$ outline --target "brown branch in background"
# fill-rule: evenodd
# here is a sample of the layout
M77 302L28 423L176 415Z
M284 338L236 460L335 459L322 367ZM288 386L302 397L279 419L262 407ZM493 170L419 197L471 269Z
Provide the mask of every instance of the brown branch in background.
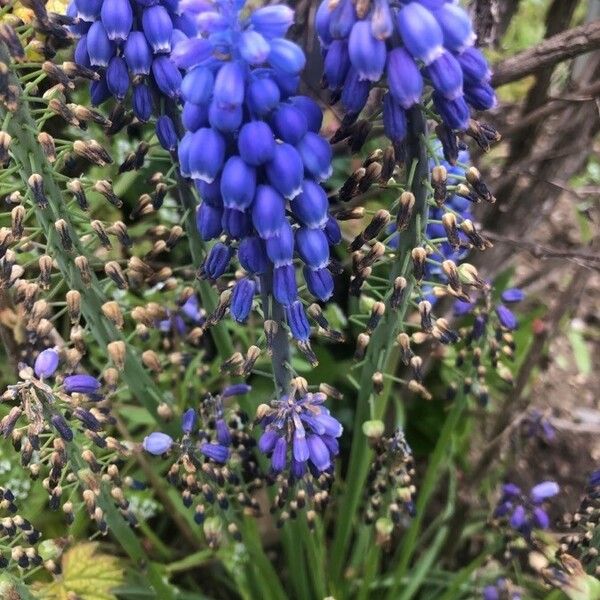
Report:
M600 48L600 19L568 30L551 37L532 48L519 53L497 64L492 81L494 86L498 87L536 73L548 67L553 66L563 61Z

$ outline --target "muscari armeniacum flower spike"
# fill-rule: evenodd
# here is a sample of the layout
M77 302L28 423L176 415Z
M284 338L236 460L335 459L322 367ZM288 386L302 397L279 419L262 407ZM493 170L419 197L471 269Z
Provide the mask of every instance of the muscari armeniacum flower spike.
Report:
M331 148L318 133L322 120L321 110L312 99L297 95L299 75L306 61L302 50L284 37L293 20L293 11L286 6L272 5L248 13L242 2L233 7L220 2L209 6L193 0L187 0L182 6L197 28L199 36L177 44L171 55L176 64L186 72L182 80L181 95L184 101L183 122L187 132L179 143L178 152L182 174L195 180L201 201L197 216L198 229L204 240L214 239L224 234L228 240L219 243L209 252L202 273L214 279L224 273L235 252L247 274L235 284L229 306L233 317L240 322L247 319L253 305L253 295L259 291L270 294L285 307L291 332L307 348L310 328L299 297L294 261L297 257L305 264L304 277L309 291L322 301L332 294L333 278L329 272L329 245L339 240L339 230L331 223L327 195L320 185L331 173ZM303 238L313 238L319 245L313 250ZM382 70L386 55L380 53Z
M102 79L91 83L91 98L94 105L101 104L112 96L120 102L126 101L130 90L132 90L131 105L138 120L142 122L148 121L155 109L161 105L157 100L161 95L172 101L179 97L181 84L181 73L169 55L175 42L181 43L197 33L194 21L181 13L178 0L153 0L149 2L134 0L71 0L68 9L68 15L79 20L70 27L72 34L79 38L75 51L74 58L76 63L96 70Z
M483 54L473 47L475 37L469 15L456 4L442 1L418 1L393 3L388 0L379 0L359 6L350 0L332 3L328 0L322 0L316 14L316 29L324 54L324 80L336 99L341 91L341 100L347 113L343 124L348 124L357 118L365 105L371 86L382 78L384 67L389 89L401 108L406 109L427 99L432 87L435 108L447 126L454 130L467 130L470 120L470 107L479 110L486 110L495 106L495 94L490 85L490 71ZM397 143L400 129L392 128ZM391 118L388 113L388 131Z

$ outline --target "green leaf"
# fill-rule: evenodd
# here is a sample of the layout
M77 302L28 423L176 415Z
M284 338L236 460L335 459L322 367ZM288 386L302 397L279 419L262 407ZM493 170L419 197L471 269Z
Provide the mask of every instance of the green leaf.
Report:
M124 573L118 558L97 552L98 543L81 543L64 553L62 560L62 575L51 582L46 584L37 583L34 592L36 596L42 600L68 600L74 596L83 600L118 600L112 591L124 582Z

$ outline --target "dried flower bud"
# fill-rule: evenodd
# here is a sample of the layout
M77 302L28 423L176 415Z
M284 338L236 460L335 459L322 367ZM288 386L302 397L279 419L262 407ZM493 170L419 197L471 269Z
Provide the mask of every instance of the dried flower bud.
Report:
M474 167L470 167L466 172L465 176L468 182L476 193L478 197L491 204L495 203L496 199L481 178L480 172Z
M102 195L113 205L118 208L122 207L122 202L120 198L114 193L113 187L111 182L107 180L99 180L94 184L93 189Z
M81 295L79 291L75 290L69 290L66 294L66 300L67 308L71 324L78 323L80 318L81 312Z
M119 264L115 261L110 261L105 265L104 269L106 274L110 277L118 288L123 290L128 288L128 284L126 280L123 272Z
M108 318L118 329L122 329L124 322L123 314L117 302L115 301L108 301L102 305L101 309L104 316Z
M74 258L74 263L78 271L81 279L83 283L86 287L90 285L92 276L87 257L81 255Z
M372 376L372 382L375 393L379 394L383 391L384 387L384 379L383 375L380 371L376 371Z
M9 150L12 138L7 132L0 131L0 166L6 168L10 160Z
M97 141L93 140L84 141L82 140L76 140L73 144L73 149L76 154L85 158L90 162L99 166L105 166L112 163L112 159L108 153Z
M45 195L43 187L43 180L40 174L34 173L28 179L28 185L33 195L35 201L39 208L46 208L48 205L48 201Z
M48 133L44 132L40 132L37 137L39 143L46 158L50 163L54 163L56 160L56 149L55 145L54 140Z
M162 371L162 366L158 354L152 350L147 350L142 353L142 362L152 371L157 373Z
M252 371L256 362L260 355L261 351L258 346L253 345L248 348L244 362L242 366L242 375L245 377L249 375Z
M420 314L421 322L421 327L423 331L430 333L433 327L431 315L432 306L430 302L426 300L424 300L418 303L418 309Z
M365 333L360 333L357 337L356 349L355 350L354 358L359 361L363 359L368 345L370 341L370 336Z
M21 205L17 205L12 209L11 214L11 230L12 236L15 241L20 240L24 232L24 222L26 214L25 208Z
M371 312L370 317L367 323L366 328L367 333L371 334L378 325L381 318L385 312L385 304L379 301L374 303Z
M456 216L450 212L446 212L442 217L442 223L444 227L449 244L455 249L460 248L460 242L458 230L457 225Z
M120 340L116 340L109 343L107 347L108 353L112 361L117 369L121 371L123 370L125 365L126 351L126 345L124 341Z
M129 236L127 228L125 224L121 221L117 221L110 227L109 231L116 236L120 243L123 247L128 248L132 246L133 242Z
M428 401L432 400L432 396L429 392L422 384L415 380L411 380L408 384L408 389L412 392L419 394L422 398Z
M169 249L173 248L181 238L183 235L183 230L181 226L177 225L172 227L167 238L166 243Z
M401 354L401 358L404 364L407 366L414 355L410 347L410 337L406 333L402 332L397 336L396 340L400 348Z
M401 232L407 229L411 221L415 200L415 195L408 191L404 191L401 195L398 201L398 209L396 221L397 230Z
M67 184L67 188L74 196L80 208L85 211L89 208L89 204L84 190L80 180L78 179L72 179Z
M417 282L419 282L423 279L425 271L424 272L425 263L427 256L425 249L421 247L417 247L412 250L411 255L413 263L413 274Z
M442 206L446 200L447 192L447 186L448 174L446 168L442 165L438 165L433 168L431 174L431 184L433 188L433 192L434 200L438 206Z
M404 277L400 276L394 280L393 290L390 299L390 307L394 310L398 310L402 303L404 298L404 293L407 285L407 281Z
M67 223L64 219L60 219L55 222L54 226L57 233L58 233L61 244L65 250L65 251L70 252L73 248L73 243L69 229Z

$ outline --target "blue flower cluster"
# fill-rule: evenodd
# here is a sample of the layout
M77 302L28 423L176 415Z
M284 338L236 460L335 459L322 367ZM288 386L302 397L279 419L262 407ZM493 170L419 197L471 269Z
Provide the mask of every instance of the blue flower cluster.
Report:
M91 84L91 98L94 105L100 104L112 96L122 102L132 88L132 105L135 116L142 122L147 122L159 106L159 101L173 102L178 98L182 79L181 73L170 56L173 46L197 33L192 19L179 12L178 0L72 0L68 8L68 15L75 19L70 31L79 38L74 57L76 63L95 70L102 76Z
M303 392L294 388L292 393L272 402L270 406L262 405L258 408L259 421L264 430L259 440L258 445L260 451L271 456L271 465L273 472L278 473L290 468L291 475L296 479L302 478L308 469L317 474L331 469L333 460L339 451L337 438L341 436L343 429L341 424L323 405L327 395L320 393Z
M301 48L283 37L293 21L293 11L286 6L272 5L248 13L243 1L219 0L212 3L190 0L183 4L200 35L182 42L175 48L172 56L177 65L186 71L181 88L184 104L182 118L186 132L177 149L182 174L194 180L202 200L197 213L197 226L203 240L214 240L225 234L226 242L218 241L211 249L201 270L201 275L214 281L224 274L236 252L240 263L249 275L238 280L233 289L230 312L239 323L248 318L259 281L285 309L288 322L295 338L307 342L310 328L298 294L294 258L296 254L304 264L303 274L308 290L319 300L326 301L333 293L333 278L329 269L330 245L340 242L341 234L337 222L330 216L327 194L320 184L331 174L331 150L328 142L319 135L322 119L321 110L312 99L296 94L305 58Z
M543 506L544 502L558 494L560 489L557 483L552 481L544 481L534 486L527 495L518 486L512 483L507 483L503 485L501 497L493 515L498 518L506 517L510 526L528 539L534 528L547 529L550 525L550 519Z
M347 113L346 123L351 123L364 108L372 85L386 76L388 89L383 102L383 119L386 135L394 142L399 142L407 135L406 111L423 100L425 82L433 88L432 99L435 107L445 124L454 131L467 129L470 118L470 107L479 110L486 110L495 106L496 98L490 83L491 74L485 57L473 45L476 37L468 14L461 8L449 0L402 0L398 2L378 0L368 3L357 3L352 0L322 0L316 15L316 27L323 50L325 81L335 98L340 96Z
M513 331L518 328L518 321L516 316L510 308L506 304L514 304L522 301L525 297L524 292L517 288L510 288L503 291L501 295L501 301L495 305L495 313L499 323L505 330ZM455 316L463 316L470 313L477 307L477 301L471 301L455 300L453 311ZM480 328L484 329L487 317L483 315L476 315L476 321L481 320Z

